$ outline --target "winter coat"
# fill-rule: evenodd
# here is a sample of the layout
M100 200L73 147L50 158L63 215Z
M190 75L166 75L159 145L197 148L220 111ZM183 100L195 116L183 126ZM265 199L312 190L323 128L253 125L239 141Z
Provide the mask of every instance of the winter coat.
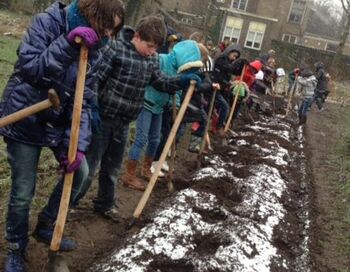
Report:
M255 74L252 68L253 68L257 71L260 71L262 67L262 63L258 60L255 60L248 65L243 76L243 80L241 80L247 84L249 88L252 88L256 78ZM236 80L240 80L240 76L239 76L234 79Z
M135 120L140 112L144 104L145 87L150 84L158 90L172 93L180 88L181 84L180 77L174 77L170 78L161 73L159 59L158 55L148 57L144 57L138 53L133 43L131 42L134 36L135 32L131 27L125 26L120 32L117 39L112 41L108 46L104 53L102 62L97 76L98 82L98 100L100 108L100 114L107 119L121 119L127 123Z
M35 16L20 45L17 52L18 58L11 76L4 91L0 104L0 117L6 116L46 99L48 91L51 87L57 92L60 98L61 108L60 112L49 109L31 116L13 124L0 129L0 134L15 141L38 146L56 147L62 144L67 148L69 143L71 120L79 56L79 47L70 45L66 39L69 28L66 17L65 5L56 2L44 12ZM89 62L85 85L84 98L80 129L78 149L85 152L91 139L90 119L91 111L89 104L97 96L93 90L97 66L100 59L100 55L97 50L89 50Z
M301 94L303 99L305 99L312 98L314 94L315 88L317 84L317 80L315 76L311 74L303 74L297 78L297 81L298 83L301 87Z
M240 57L240 49L239 45L232 45L228 47L227 47L220 57L215 61L213 74L212 75L213 82L219 83L220 84L222 89L230 82L232 75L240 75L243 68L243 64L240 59L236 60L237 61L232 62L228 59L228 55L232 52L238 52L238 53Z
M169 54L160 54L160 70L165 74L169 76L174 76L186 70L193 68L200 68L204 65L201 60L201 54L198 47L197 43L191 40L187 40L182 42L177 43ZM145 108L155 114L159 114L162 113L164 105L169 102L170 96L172 101L172 94L171 96L168 94L157 90L150 85L149 84L146 88L144 107Z
M317 84L316 89L320 91L328 91L328 81L327 79L325 70L324 65L322 62L319 62L315 64L316 71L316 75L315 75L317 80Z

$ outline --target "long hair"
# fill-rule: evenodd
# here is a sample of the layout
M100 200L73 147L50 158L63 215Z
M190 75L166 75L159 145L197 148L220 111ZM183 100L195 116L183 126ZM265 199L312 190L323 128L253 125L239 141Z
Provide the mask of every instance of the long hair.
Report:
M122 27L124 23L125 13L125 8L123 2L120 0L79 0L79 8L82 14L83 14L90 24L94 24L97 32L100 36L104 36L105 31L106 29L113 30L113 34L116 34ZM115 17L117 16L120 18L121 22L117 28L115 28Z

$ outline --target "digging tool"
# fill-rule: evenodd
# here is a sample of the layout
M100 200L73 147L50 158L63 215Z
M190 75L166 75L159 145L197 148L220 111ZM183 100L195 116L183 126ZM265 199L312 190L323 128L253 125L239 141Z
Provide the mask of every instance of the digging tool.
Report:
M297 82L297 78L295 78L295 80L290 91L286 110L285 119L289 114L289 112L292 106L292 101L294 94Z
M231 124L231 123L236 106L238 100L239 94L240 93L238 89L237 91L233 102L229 116L224 129L225 133L227 132ZM248 66L244 65L238 84L238 86L241 86L243 81L243 77L245 73L246 69L246 67Z
M168 185L168 191L171 193L175 192L174 191L173 178L173 174L175 165L175 161L176 143L176 137L175 137L172 143L171 150L171 156L169 168ZM172 114L173 122L175 122L176 118L176 95L173 95L172 108Z
M201 163L202 154L204 150L206 142L206 137L210 138L209 137L208 132L209 130L211 119L214 107L216 96L217 90L219 89L215 88L214 87L214 92L211 99L209 110L207 118L207 122L205 128L204 134L202 140L200 149L198 154L197 161L197 168L199 168Z
M134 212L132 221L128 226L128 230L133 226L141 214L151 194L157 180L163 164L171 146L176 137L177 131L179 127L182 120L191 98L194 91L196 82L192 80L188 89L186 95L178 113L175 121L173 125L168 138L164 147L158 163L156 168L149 182L145 191L136 208Z
M65 173L64 183L59 210L49 251L49 272L65 272L69 271L68 267L62 256L58 254L66 220L68 209L70 199L74 173ZM82 41L81 37L76 37L75 42L81 45L79 61L79 68L77 77L72 119L70 141L69 143L68 158L70 164L75 160L77 151L79 135L81 115L85 82L88 59L88 49Z
M0 128L4 127L11 124L19 121L29 116L52 107L55 110L59 111L60 109L60 101L58 96L54 89L50 89L48 92L48 99L44 100L45 101L40 102L21 110L0 119Z
M271 93L272 97L273 109L273 117L275 117L276 113L276 96L274 84L273 79L271 79Z

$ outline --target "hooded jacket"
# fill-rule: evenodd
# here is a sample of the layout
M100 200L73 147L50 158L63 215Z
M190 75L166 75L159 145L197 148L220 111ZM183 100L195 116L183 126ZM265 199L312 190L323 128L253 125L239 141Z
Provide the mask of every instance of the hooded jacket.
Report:
M56 147L62 144L67 148L69 143L71 120L79 56L79 47L73 46L66 40L66 35L69 31L65 7L62 3L56 2L45 11L34 17L32 22L21 42L17 51L18 57L14 70L5 88L0 104L0 118L47 99L49 89L54 88L60 97L61 108L60 112L49 109L33 115L13 124L0 129L0 135L22 143L40 146ZM97 66L100 56L97 50L90 49L89 54L89 61L84 93L84 98L80 129L78 149L82 151L86 151L90 142L91 131L90 126L90 117L91 113L90 102L95 99L96 94L93 90Z
M213 82L220 83L222 90L225 85L229 84L232 75L240 75L244 65L240 59L239 61L240 53L240 49L239 45L232 45L228 47L227 47L220 57L216 59L214 66L214 70L212 75L213 79ZM232 62L228 59L228 55L232 52L236 52L239 54L237 59L233 62Z
M301 86L301 94L303 99L308 99L313 97L316 85L317 85L317 80L315 76L311 73L311 71L306 70L301 73L301 77L300 75L297 79L298 84Z
M198 47L197 43L191 40L188 40L177 43L172 50L169 54L160 54L160 70L166 75L170 76L174 76L180 73L193 68L200 68L204 65L201 60L201 54ZM167 103L172 96L166 93L158 91L149 84L146 88L144 107L145 108L155 114L158 114L162 113L164 105Z
M315 75L317 80L317 84L316 89L320 91L328 91L328 81L326 77L325 67L323 63L321 62L317 62L316 64L315 62L316 73Z

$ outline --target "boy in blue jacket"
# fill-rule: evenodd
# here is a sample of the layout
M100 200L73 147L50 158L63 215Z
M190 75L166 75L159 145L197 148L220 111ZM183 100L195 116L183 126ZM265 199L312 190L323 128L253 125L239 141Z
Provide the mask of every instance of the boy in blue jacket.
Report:
M136 174L135 168L130 166L137 165L140 159L143 148L147 143L147 148L142 166L142 175L148 180L152 175L150 169L160 141L160 135L162 123L162 116L163 108L168 102L171 97L168 93L161 92L149 85L146 88L145 99L143 107L136 121L136 136L135 141L131 147L129 153L129 159L127 162L126 170L121 178L124 183L129 183L131 179L133 184L137 183L144 185L135 189L144 190L146 186L146 183L138 178ZM169 76L173 76L191 69L197 70L204 65L201 60L201 54L198 46L196 42L188 40L176 44L173 49L169 54L162 54L159 56L160 60L160 70Z
M90 142L91 133L90 129L91 101L95 99L96 94L93 90L100 54L98 50L98 45L100 38L116 33L123 23L124 13L123 3L119 0L80 0L73 2L67 7L57 1L44 12L35 16L18 49L18 58L11 76L4 91L0 104L0 118L46 99L48 90L54 88L60 97L61 109L58 111L49 109L8 126L0 129L0 133L4 138L7 145L8 159L11 169L11 191L8 207L6 227L6 238L9 242L8 255L5 266L5 272L25 271L24 256L28 242L29 212L30 205L35 192L36 178L38 163L42 147L50 147L57 160L61 160L61 165L65 163L67 153L70 133L71 119L78 65L80 46L75 43L75 37L80 36L89 49L89 70L86 77L79 143L76 160L70 165L64 165L64 171L76 173L72 191L71 201L77 196L82 182L88 174L88 167L84 155ZM50 244L59 207L63 184L63 177L57 184L47 204L39 215L34 235L37 240ZM76 248L75 242L63 236L60 251L68 251Z

